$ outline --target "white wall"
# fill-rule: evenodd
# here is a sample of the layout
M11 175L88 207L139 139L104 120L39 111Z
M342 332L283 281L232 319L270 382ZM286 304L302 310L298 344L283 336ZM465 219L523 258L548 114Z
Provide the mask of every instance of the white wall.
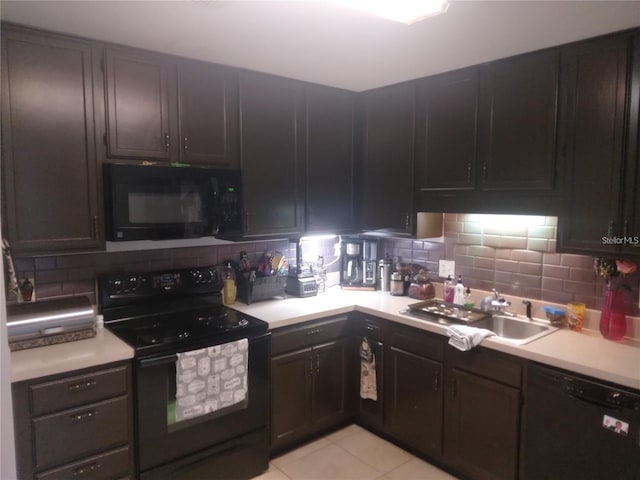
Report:
M17 479L15 467L15 452L13 418L10 373L10 360L7 336L6 321L6 302L4 272L4 268L0 268L0 433L0 479L5 480Z

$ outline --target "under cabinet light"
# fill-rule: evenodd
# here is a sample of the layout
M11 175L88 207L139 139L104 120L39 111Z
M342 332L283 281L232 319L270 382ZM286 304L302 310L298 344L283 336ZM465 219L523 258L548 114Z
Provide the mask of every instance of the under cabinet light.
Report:
M449 3L445 0L333 0L336 4L375 15L390 20L403 23L410 25L432 16L445 13L449 7Z

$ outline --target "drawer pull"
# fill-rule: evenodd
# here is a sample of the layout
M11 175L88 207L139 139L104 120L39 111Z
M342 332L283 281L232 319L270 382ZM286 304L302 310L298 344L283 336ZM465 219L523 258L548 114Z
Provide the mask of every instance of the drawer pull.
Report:
M77 414L71 415L70 419L72 423L87 421L92 419L98 415L98 410L94 410L90 411Z
M321 329L314 329L307 332L307 335L314 335L319 333L323 330Z
M365 327L367 331L373 331L377 330L376 328L370 325L366 325L366 327Z
M97 462L93 462L93 463L79 467L73 470L73 476L76 477L82 476L86 474L94 472L100 469L101 468L101 464Z
M96 386L97 382L95 380L91 380L91 381L74 384L69 386L68 388L70 392L78 392L85 391L92 388Z

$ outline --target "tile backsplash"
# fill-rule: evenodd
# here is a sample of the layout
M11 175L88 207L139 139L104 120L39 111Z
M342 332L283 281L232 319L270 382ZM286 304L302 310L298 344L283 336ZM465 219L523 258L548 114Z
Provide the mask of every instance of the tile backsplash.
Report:
M252 266L257 264L268 251L281 251L291 264L295 264L296 254L296 245L286 240L275 241L247 242L233 243L222 245L174 248L120 252L106 252L66 255L57 255L38 257L24 257L16 256L14 260L19 282L26 277L33 278L38 299L77 295L85 295L94 303L96 302L95 291L95 280L98 276L114 272L123 271L135 272L185 268L221 264L227 259L239 260L241 251L246 251ZM321 241L310 254L324 255L328 272L338 271L338 263L334 257L334 245L336 240ZM12 292L7 295L8 303L16 302L16 297Z
M382 252L409 262L427 265L432 281L443 281L438 276L438 261L442 259L455 260L456 275L462 275L464 283L472 289L490 290L495 287L503 295L513 295L563 304L572 301L583 301L588 308L600 309L602 304L605 281L596 275L593 267L594 257L590 256L556 253L556 241L557 217L464 214L446 214L444 222L444 237L439 241L393 239L384 241ZM632 290L626 294L626 313L637 317L640 313L638 303L640 276L638 271L625 277L625 282Z
M385 239L380 242L379 256L389 255L403 260L428 266L432 281L443 281L438 276L438 259L455 260L456 275L461 274L465 284L472 289L490 290L495 287L500 293L563 304L572 301L582 301L590 308L601 309L605 281L595 275L593 267L594 257L589 256L555 253L557 217L531 216L493 216L474 214L445 214L444 237L437 241L397 239ZM35 279L37 299L75 295L86 295L95 303L95 278L106 273L121 271L146 271L209 265L221 263L228 259L238 260L240 251L246 251L252 264L256 264L266 252L277 250L283 253L291 263L295 263L296 245L285 240L233 243L222 245L173 248L124 252L107 252L37 257L15 257L15 265L20 280L26 277ZM339 272L339 265L335 255L337 239L325 239L303 248L305 260L314 261L318 255L323 255L328 272ZM627 315L638 316L640 312L638 305L640 271L625 278L632 291L627 294ZM15 302L15 296L9 293L8 302Z

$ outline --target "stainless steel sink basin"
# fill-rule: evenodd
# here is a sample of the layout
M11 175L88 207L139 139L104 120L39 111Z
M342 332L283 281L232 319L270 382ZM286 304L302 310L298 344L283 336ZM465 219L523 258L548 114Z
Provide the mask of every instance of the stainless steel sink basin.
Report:
M497 315L492 316L492 317L480 320L472 324L474 327L483 328L493 331L497 336L514 342L518 344L525 344L557 330L558 329L547 324L509 316Z
M410 309L401 311L400 313L429 322L447 326L449 325L466 324L474 327L487 329L492 331L501 339L517 345L523 345L531 342L558 330L558 328L551 326L547 323L504 314L496 314L478 320L466 321L464 317L456 318L452 316L447 317L430 313L419 309Z

